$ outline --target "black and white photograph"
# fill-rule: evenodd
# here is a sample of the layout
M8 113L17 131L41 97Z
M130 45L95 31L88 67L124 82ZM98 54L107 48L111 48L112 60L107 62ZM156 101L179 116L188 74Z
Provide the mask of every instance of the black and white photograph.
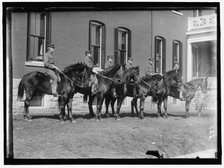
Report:
M75 164L183 164L221 164L221 94L220 13L220 2L213 2L88 2L45 2L3 2L3 60L4 120L4 165Z

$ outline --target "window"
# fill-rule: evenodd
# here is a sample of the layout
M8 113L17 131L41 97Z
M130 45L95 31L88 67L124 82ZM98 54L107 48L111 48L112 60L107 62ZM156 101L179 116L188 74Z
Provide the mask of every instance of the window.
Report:
M155 64L155 72L158 73L164 73L166 70L166 59L165 55L166 51L165 52L166 47L165 40L163 37L157 36L155 38L155 62L154 60Z
M176 40L174 40L173 43L173 56L172 65L172 69L174 67L174 63L175 61L179 62L179 69L183 70L182 69L182 43L180 41Z
M28 50L27 61L43 61L43 56L46 50L46 46L49 42L50 37L49 36L50 33L49 32L50 27L49 26L49 14L48 14L45 12L32 12L28 13Z
M103 23L96 21L90 21L89 28L89 48L92 53L93 65L95 67L103 68L105 63L105 25Z
M128 57L131 57L131 31L129 29L125 28L122 28L120 27L115 29L115 64L126 64Z

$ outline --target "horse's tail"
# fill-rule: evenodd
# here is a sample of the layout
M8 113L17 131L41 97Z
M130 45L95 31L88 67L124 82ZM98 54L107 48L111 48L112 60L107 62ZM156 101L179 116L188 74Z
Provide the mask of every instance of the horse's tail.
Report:
M22 78L19 84L18 89L17 100L21 100L23 98L24 94L24 79Z

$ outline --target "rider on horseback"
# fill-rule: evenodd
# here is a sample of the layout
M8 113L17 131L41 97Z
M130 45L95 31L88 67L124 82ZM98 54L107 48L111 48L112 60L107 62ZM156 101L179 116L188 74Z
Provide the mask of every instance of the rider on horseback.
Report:
M57 83L60 82L60 77L58 73L59 72L60 72L59 68L54 65L54 59L53 54L55 50L55 48L54 44L49 44L47 47L47 51L44 55L44 66L46 71L45 71L48 76L49 74L49 76L52 80L52 93L54 97L57 97L58 96L57 89Z

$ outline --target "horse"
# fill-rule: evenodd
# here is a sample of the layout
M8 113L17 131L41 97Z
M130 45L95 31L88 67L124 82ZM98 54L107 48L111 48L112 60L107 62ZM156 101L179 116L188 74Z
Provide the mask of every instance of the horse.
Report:
M96 95L92 94L91 89L92 87L90 81L93 78L91 78L94 73L92 71L91 75L90 73L85 73L85 71L83 71L81 76L84 76L84 79L87 80L82 82L86 84L82 86L81 87L77 85L75 87L75 93L74 91L73 95L76 93L80 93L89 97L88 105L89 111L89 115L94 118L95 114L93 110L92 106L95 96ZM100 72L99 74L104 75L110 78L116 79L119 75L118 71L121 67L121 65L116 65L111 67L110 67ZM71 100L70 98L68 105L68 108L71 112L72 102L72 97L74 96L71 96ZM76 68L72 66L65 68L67 69L71 72L74 72L74 68Z
M76 88L76 86L81 86L80 81L86 81L88 80L87 76L90 76L92 72L93 71L86 66L81 63L78 63L73 65L66 67L63 71L59 73L61 80L58 84L57 91L59 95L58 102L60 110L60 112L59 117L61 121L64 121L65 111L65 105L69 103L69 102L72 98L75 92ZM24 103L24 116L25 120L29 120L30 121L32 117L30 116L29 112L29 108L30 102L35 94L38 93L42 93L52 95L52 90L51 81L50 77L46 74L42 72L37 71L33 71L23 76L19 84L17 97L18 95L18 100L22 99L24 95L24 91L26 91L26 97ZM71 110L68 110L68 114L70 121L73 121L72 112ZM80 75L84 70L89 75L84 76L84 80Z
M164 89L163 85L165 84L163 82L164 78L162 75L158 74L153 74L155 75L148 76L144 76L140 78L138 85L138 94L134 95L131 91L133 86L131 85L128 87L130 91L129 94L130 97L134 97L133 98L131 102L131 112L133 116L134 114L134 107L136 111L136 112L140 119L144 119L144 115L143 113L144 109L145 99L147 96L157 96L158 93L164 93L164 90L161 91L161 89ZM137 101L140 97L140 113L138 112L137 105Z
M113 96L113 92L110 93L112 94L107 94L105 97L106 117L107 116L109 116L108 111L109 104L111 103L111 106L113 115L115 115L115 119L120 119L119 113L120 115L120 110L122 103L126 96L130 96L130 93L135 94L136 92L137 85L139 78L139 73L140 71L138 66L136 67L132 67L128 69L125 70L125 72L122 77L122 82L118 84L113 84L115 85L111 87L114 88L116 92L116 97ZM114 104L117 99L117 106L116 115L114 109ZM130 89L130 85L134 86Z
M195 94L199 87L200 87L203 94L205 94L207 91L207 77L200 77L202 78L197 78L190 81L186 83L185 82L181 88L175 86L171 86L169 94L169 96L173 97L177 99L180 99L181 101L185 101L185 105L186 117L187 119L189 116L189 111L191 100L194 98ZM164 101L164 105L165 105L167 106L167 104L168 96ZM164 107L165 111L166 114L167 112L167 108Z
M112 76L110 71L106 73L96 74L96 75L98 82L96 83L95 84L93 80L90 85L92 86L92 94L97 97L97 102L96 119L97 121L102 118L101 117L102 104L106 96L107 97L109 95L114 95L114 97L118 97L116 96L120 95L120 91L114 89L116 85L120 85L121 86L124 82L124 74L126 71L126 69L124 65L122 65L119 64L114 66L118 66L121 68L114 74ZM117 78L111 77L115 75L116 77ZM115 95L114 93L115 91Z
M166 117L166 113L162 115L161 109L161 105L164 100L168 95L170 91L170 87L173 85L178 86L178 87L182 85L182 72L179 70L171 70L167 72L166 71L163 75L157 74L156 74L149 76L144 76L140 78L139 87L139 93L133 98L132 103L132 114L134 114L134 109L133 107L135 107L137 113L138 113L137 106L137 99L140 98L140 112L139 117L144 120L144 109L145 99L148 95L152 97L152 101L153 103L157 103L157 117Z

